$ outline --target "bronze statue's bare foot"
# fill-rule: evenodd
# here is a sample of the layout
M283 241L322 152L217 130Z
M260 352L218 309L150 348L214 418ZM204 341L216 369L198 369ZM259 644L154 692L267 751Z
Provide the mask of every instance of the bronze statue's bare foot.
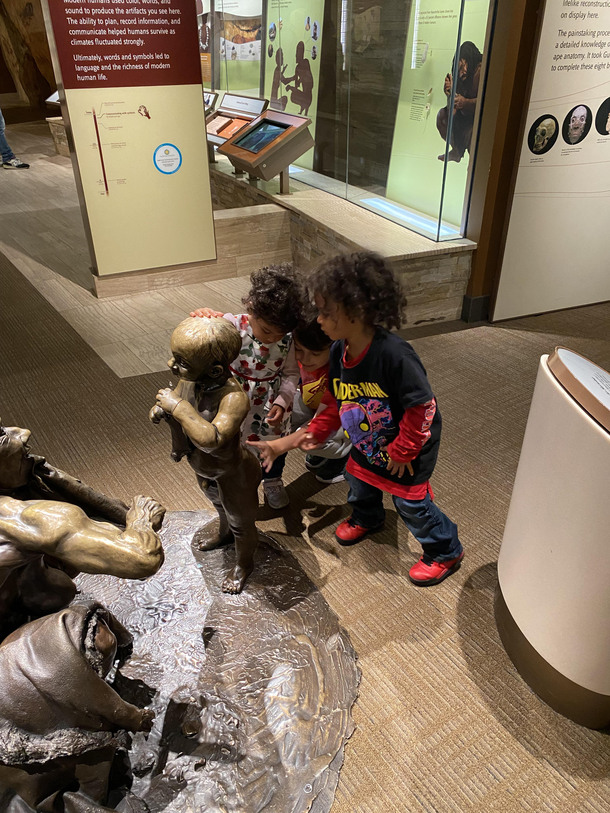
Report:
M207 528L202 528L193 535L193 545L200 551L208 551L225 545L232 544L234 540L233 533L229 531L221 535L220 531L215 531L209 532Z
M162 505L152 498L143 495L139 495L133 498L131 506L127 514L126 521L127 527L149 527L156 531L160 528L165 514L166 510Z
M254 567L246 568L236 565L232 572L226 577L222 584L222 591L226 593L237 594L241 592Z

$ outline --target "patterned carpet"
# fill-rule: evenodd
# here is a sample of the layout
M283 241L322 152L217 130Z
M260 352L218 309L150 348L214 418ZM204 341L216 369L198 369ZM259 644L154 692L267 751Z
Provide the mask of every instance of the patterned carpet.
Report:
M521 680L500 645L492 614L496 561L539 357L562 343L610 369L610 304L505 323L431 335L415 334L414 345L424 361L444 416L444 432L439 463L433 482L438 503L459 525L467 559L457 575L438 587L425 590L412 587L405 575L418 554L417 545L389 509L385 532L350 549L338 549L332 534L335 524L347 514L345 484L323 488L303 467L302 457L292 452L287 469L291 507L277 516L261 507L261 527L294 552L349 632L360 659L364 679L355 712L356 731L348 746L333 813L504 811L608 812L610 808L610 737L569 723L542 704ZM4 421L33 429L33 450L43 452L54 463L119 497L150 492L172 509L194 509L203 502L188 466L170 462L167 431L149 424L146 416L158 387L167 385L168 376L162 373L119 380L22 275L0 257L0 413Z

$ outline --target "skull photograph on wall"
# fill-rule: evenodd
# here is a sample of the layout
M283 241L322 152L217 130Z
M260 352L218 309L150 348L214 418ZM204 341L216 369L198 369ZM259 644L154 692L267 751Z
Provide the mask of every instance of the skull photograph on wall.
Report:
M558 137L560 128L557 119L553 116L549 114L544 114L535 120L530 128L527 141L529 149L534 155L542 155L550 150L554 145Z

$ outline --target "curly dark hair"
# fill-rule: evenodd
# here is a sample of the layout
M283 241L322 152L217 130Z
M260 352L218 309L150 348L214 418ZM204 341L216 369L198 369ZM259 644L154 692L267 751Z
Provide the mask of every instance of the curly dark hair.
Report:
M340 304L349 317L360 319L370 326L383 326L389 330L401 328L404 313L407 303L399 282L391 268L381 256L371 253L355 253L351 255L341 255L327 261L314 272L309 280L311 289L325 300L329 300Z
M332 340L323 332L321 327L317 321L317 313L311 311L306 314L306 318L298 326L293 333L293 337L304 347L308 350L316 353L326 349L332 344Z
M242 301L244 305L252 315L288 333L294 330L302 319L303 303L303 286L291 263L286 263L279 265L271 265L253 273L250 278L251 286L249 291Z

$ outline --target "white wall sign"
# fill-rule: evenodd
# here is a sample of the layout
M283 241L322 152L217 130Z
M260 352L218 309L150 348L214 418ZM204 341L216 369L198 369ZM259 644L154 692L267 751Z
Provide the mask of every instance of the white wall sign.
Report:
M610 4L605 0L547 0L500 280L493 318L497 320L610 300L610 246L607 235L610 222Z

